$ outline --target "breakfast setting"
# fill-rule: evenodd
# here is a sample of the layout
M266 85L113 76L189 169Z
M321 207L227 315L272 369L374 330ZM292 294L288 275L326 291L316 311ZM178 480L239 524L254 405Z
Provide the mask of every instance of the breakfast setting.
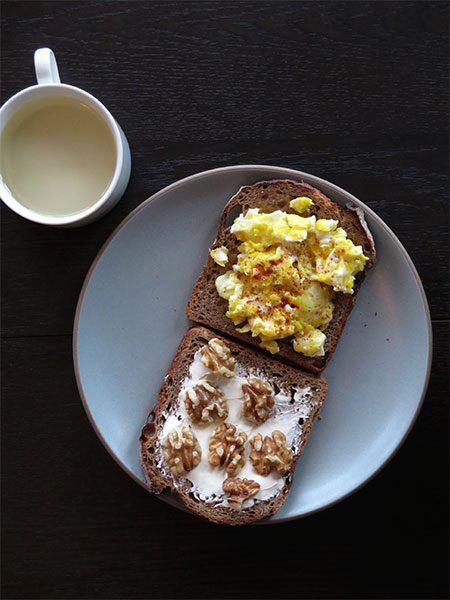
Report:
M3 2L1 21L0 191L2 222L2 598L15 598L424 598L448 598L448 86L440 75L448 59L447 2L302 2L69 2ZM273 555L282 578L267 578L264 562L250 549L245 570L222 577L223 565L237 543L287 545L293 550ZM423 48L415 43L418 34L428 42Z

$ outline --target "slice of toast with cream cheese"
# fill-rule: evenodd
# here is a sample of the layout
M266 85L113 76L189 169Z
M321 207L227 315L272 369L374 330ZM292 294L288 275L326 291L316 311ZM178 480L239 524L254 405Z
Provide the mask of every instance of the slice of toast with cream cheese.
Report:
M214 522L235 525L248 523L268 517L280 508L291 487L296 465L325 397L327 385L323 378L282 363L258 351L218 335L203 327L192 327L185 335L178 348L158 395L158 402L151 411L139 437L141 461L149 489L157 495L167 489L178 497L190 512Z

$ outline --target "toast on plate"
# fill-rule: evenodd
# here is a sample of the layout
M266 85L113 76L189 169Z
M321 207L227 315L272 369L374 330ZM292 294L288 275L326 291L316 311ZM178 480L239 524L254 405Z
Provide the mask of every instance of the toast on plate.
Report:
M295 468L325 397L327 385L322 377L302 371L246 346L218 335L205 328L196 326L189 329L179 346L158 395L158 401L149 414L140 436L140 456L149 490L157 495L167 489L176 495L190 512L214 522L235 525L245 524L268 517L280 508L291 487Z
M271 352L277 358L314 373L321 373L330 361L367 271L375 262L375 246L360 208L353 206L341 206L331 200L318 190L307 184L286 180L272 180L241 188L225 207L221 216L217 235L187 305L186 314L189 319L245 343L263 348L262 353ZM311 308L311 292L304 292L306 307L298 299L292 302L280 293L276 304L257 305L253 284L251 297L242 297L234 303L241 309L244 302L252 303L256 311L277 310L277 319L283 321L279 338L264 337L259 331L267 332L267 320L262 324L256 313L246 320L247 312L231 311L229 276L235 279L234 291L238 288L246 268L245 258L238 274L233 273L242 257L242 249L249 240L260 241L261 236L254 237L261 232L261 214L267 220L280 213L275 211L283 211L282 219L295 221L295 228L306 222L314 234L314 244L302 241L297 242L295 251L309 252L309 271L321 264L322 272L311 275L317 279L311 285L315 295L326 294L327 298L321 298L318 307L325 314L321 322L298 321L304 329L296 338L287 334L292 326L286 314L287 309L303 315ZM266 281L275 273L264 264L253 261L253 270L250 274L247 262L247 277ZM351 276L351 287L343 288L337 281L336 274L343 271ZM335 261L339 248L350 246L348 263ZM320 254L332 235L340 239L333 249L330 244L326 259ZM290 253L293 238L290 232L279 246ZM334 279L326 283L329 260L334 260ZM254 215L254 229L248 233L245 216ZM276 265L280 258L274 252L276 245L268 247L273 259L270 265ZM224 281L224 275L228 277L219 296L217 281ZM253 256L261 247L253 243ZM236 219L240 221L238 234L233 232L236 227ZM280 227L271 225L270 235ZM356 255L355 246L360 256L354 260L351 253ZM319 227L330 231L316 232ZM302 270L298 267L295 276ZM247 325L252 321L252 329Z

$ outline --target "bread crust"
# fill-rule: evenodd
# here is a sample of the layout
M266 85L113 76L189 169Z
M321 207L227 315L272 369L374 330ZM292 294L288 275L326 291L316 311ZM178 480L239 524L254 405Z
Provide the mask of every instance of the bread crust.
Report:
M229 339L217 335L208 329L196 326L189 329L179 345L163 383L158 393L158 401L149 414L139 437L141 461L149 491L156 494L168 490L180 499L187 509L194 514L216 523L239 525L249 523L267 518L277 511L284 501L291 487L295 468L311 430L314 419L318 415L326 394L327 384L323 378L282 363ZM287 388L291 386L311 387L311 411L308 418L301 424L301 435L282 488L278 494L268 500L257 501L252 507L237 511L227 506L217 506L199 500L193 492L187 475L184 482L174 476L164 467L160 446L160 435L170 411L178 400L179 395L184 379L187 377L195 352L213 338L219 338L227 345L238 363L245 368L256 368L264 373L268 380Z
M237 209L242 213L251 208L259 208L263 212L272 212L278 209L288 213L296 213L289 205L291 200L300 196L308 196L313 202L311 213L320 218L337 220L347 233L348 237L357 245L361 245L368 260L364 270L356 275L353 294L336 293L333 301L335 306L331 322L324 331L326 338L323 357L308 357L295 351L292 346L292 338L277 340L280 350L273 356L314 373L320 373L326 368L333 354L348 317L355 303L356 297L368 269L374 264L376 258L374 243L360 210L355 207L341 206L332 201L320 191L308 184L287 180L262 181L252 186L244 186L238 192L226 205L221 216L216 239L211 247L213 249L223 246L227 246L229 261L225 267L218 266L209 254L205 264L198 278L186 308L187 318L252 346L257 346L263 354L269 353L260 347L258 338L252 337L251 333L239 333L230 319L225 316L228 307L227 301L219 296L215 287L216 278L228 270L236 262L239 243L230 230Z

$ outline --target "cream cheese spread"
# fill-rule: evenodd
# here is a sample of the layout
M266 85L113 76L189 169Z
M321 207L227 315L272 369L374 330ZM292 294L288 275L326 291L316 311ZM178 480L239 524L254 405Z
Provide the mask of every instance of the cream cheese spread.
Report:
M193 484L192 491L198 499L227 506L226 495L222 489L222 485L227 476L225 469L211 466L208 461L209 437L222 421L218 419L207 425L192 423L187 414L184 402L185 391L201 382L207 376L209 381L221 389L228 403L229 412L225 422L234 424L238 432L244 431L248 435L245 450L245 464L235 477L251 479L260 485L259 491L251 498L244 501L243 508L247 508L259 500L266 500L275 495L283 488L286 480L273 469L268 476L259 475L254 469L249 457L251 446L247 441L259 432L262 436L270 436L274 430L281 431L286 437L286 445L292 448L293 455L297 452L303 425L315 408L315 403L309 387L301 389L296 387L292 390L280 390L274 394L275 404L268 419L262 424L255 425L241 415L244 396L241 385L250 377L266 378L257 369L243 368L236 362L235 367L235 376L230 378L214 373L201 362L199 349L190 366L189 376L183 382L177 402L165 416L166 420L160 435L158 444L160 452L159 466L170 474L176 487L182 485L186 478ZM200 445L202 452L201 462L186 475L182 477L178 477L165 468L165 463L161 450L161 441L174 429L180 432L183 425L190 425Z

